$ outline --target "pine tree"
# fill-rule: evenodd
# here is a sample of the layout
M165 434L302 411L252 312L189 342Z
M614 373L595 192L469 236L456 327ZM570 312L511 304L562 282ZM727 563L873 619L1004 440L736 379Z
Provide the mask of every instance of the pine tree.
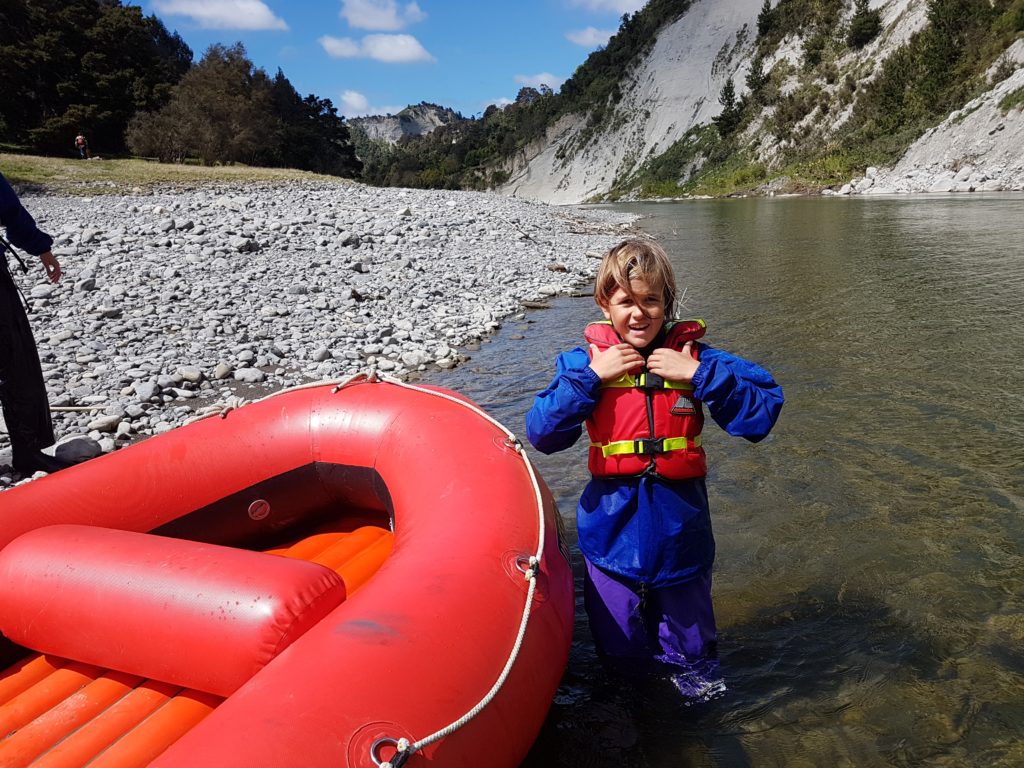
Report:
M772 11L770 0L764 0L761 10L757 18L758 37L766 37L771 30L773 20Z
M118 0L4 0L0 5L0 102L3 106L7 140L25 144L35 150L70 155L75 134L85 132L92 150L104 153L124 151L124 132L128 121L138 109L154 109L164 105L172 88L192 64L192 52L179 36L170 34L155 16L146 17L137 5L124 5Z
M739 125L742 115L742 104L736 100L734 81L730 78L726 82L721 91L718 99L723 108L719 114L712 119L721 136L725 137L731 134Z
M881 12L869 9L869 0L855 0L855 11L852 17L847 35L847 43L849 47L858 49L862 48L879 34L881 30Z
M766 85L768 78L763 68L763 56L757 55L753 60L745 79L745 83L751 94L756 94Z

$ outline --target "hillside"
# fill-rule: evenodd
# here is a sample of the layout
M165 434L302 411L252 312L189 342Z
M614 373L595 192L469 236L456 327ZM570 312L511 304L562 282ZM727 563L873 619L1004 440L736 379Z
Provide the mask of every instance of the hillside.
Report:
M1024 170L1018 149L1024 116L1019 78L1024 56L1024 0L650 0L640 12L624 15L619 29L605 47L595 50L558 91L526 89L506 108L489 107L481 118L454 122L364 156L366 180L378 184L449 188L493 189L508 195L561 204L589 201L706 195L922 190L950 186L990 190L1021 189Z
M462 119L454 110L425 102L405 108L395 115L371 116L353 118L347 121L350 127L363 132L369 140L382 141L388 144L396 144L403 138L427 135L439 127Z
M543 140L534 142L519 152L508 163L509 180L498 189L507 194L556 203L574 203L605 195L649 158L663 153L695 126L708 123L722 109L716 98L729 77L742 77L748 64L752 33L762 0L705 0L694 4L682 17L661 30L649 54L635 61L619 84L623 95L614 109L614 116L595 132L588 132L588 116L577 114L564 117L549 130Z
M884 2L785 0L771 4L748 0L694 3L682 16L658 32L656 43L627 70L614 116L592 131L587 114L566 116L504 164L510 178L498 188L506 194L555 203L661 195L759 193L824 189L853 193L873 186L878 191L917 191L955 188L1021 189L1024 177L1020 148L1024 122L1020 94L1024 53L1024 3L977 0L888 0ZM858 14L867 11L878 21L870 39L850 44ZM869 167L872 178L845 187L844 182L862 176ZM875 166L896 167L880 174Z
M588 114L564 115L541 138L525 145L503 164L509 179L497 187L502 193L555 203L638 196L803 191L834 187L836 191L925 191L933 189L1022 189L1024 166L1020 151L1024 114L1020 109L1021 61L1024 3L957 0L892 0L862 4L878 18L877 32L860 48L847 42L857 9L851 1L782 0L773 5L766 25L766 5L756 0L702 0L660 30L651 51L633 61L620 82L622 94L612 117L593 130ZM875 165L897 166L874 180L843 186ZM898 87L913 98L893 98ZM731 101L723 91L730 82L734 90Z

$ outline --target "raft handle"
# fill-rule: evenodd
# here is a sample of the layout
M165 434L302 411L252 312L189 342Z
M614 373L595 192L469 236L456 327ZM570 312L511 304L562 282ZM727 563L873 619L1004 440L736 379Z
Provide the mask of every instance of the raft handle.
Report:
M370 746L369 754L373 764L379 768L401 768L412 753L408 750L409 742L406 738L396 739L386 736L378 739ZM390 761L383 761L379 759L378 754L379 747L389 744L394 745L396 752Z

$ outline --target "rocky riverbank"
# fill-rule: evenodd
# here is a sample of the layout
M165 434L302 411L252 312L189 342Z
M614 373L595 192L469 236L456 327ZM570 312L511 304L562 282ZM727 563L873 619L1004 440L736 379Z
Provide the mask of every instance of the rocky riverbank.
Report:
M433 366L450 369L466 359L466 349L535 302L574 289L593 277L600 253L624 237L632 222L625 214L604 210L559 208L481 193L380 189L351 183L299 183L160 191L150 194L85 198L47 196L22 198L43 229L51 233L65 275L56 286L48 283L34 258L29 275L16 276L32 307L30 317L39 348L62 455L90 456L178 426L200 412L232 397L253 397L305 382L343 378L372 369L403 378ZM11 470L6 435L0 437L0 488L20 480Z

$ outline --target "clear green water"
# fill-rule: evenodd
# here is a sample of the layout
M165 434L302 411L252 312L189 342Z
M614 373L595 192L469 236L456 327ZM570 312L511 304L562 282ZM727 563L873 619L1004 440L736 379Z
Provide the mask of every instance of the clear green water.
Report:
M686 292L686 315L705 318L710 343L766 365L785 388L787 403L773 436L756 446L728 437L710 422L705 437L711 468L709 483L718 549L714 592L728 696L706 705L686 708L660 680L624 683L597 662L581 605L569 669L528 766L1024 766L1024 308L1024 197L950 197L922 199L756 199L627 206L647 217L639 224L667 247ZM462 368L434 379L471 395L518 433L534 393L548 383L555 354L578 343L583 325L596 314L591 299L564 299L507 326ZM582 447L551 457L533 455L569 523L586 476Z

